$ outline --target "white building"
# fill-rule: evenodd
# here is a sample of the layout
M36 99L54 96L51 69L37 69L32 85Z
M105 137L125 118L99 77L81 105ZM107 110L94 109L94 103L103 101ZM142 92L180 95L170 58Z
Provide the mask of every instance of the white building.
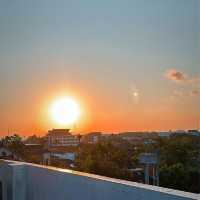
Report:
M79 144L79 140L76 136L72 135L69 131L71 130L67 129L54 129L49 131L48 132L47 137L47 141L48 147L55 147L72 146L78 146Z

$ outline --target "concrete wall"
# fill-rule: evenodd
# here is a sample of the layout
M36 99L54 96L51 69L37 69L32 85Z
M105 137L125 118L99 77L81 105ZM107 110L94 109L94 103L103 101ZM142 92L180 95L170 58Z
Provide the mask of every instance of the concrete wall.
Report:
M199 195L163 188L119 180L109 178L105 177L67 170L24 163L4 163L6 162L0 164L0 178L4 183L4 185L9 184L3 188L12 195L4 196L4 200L13 200L11 199L28 200L184 200L199 199Z

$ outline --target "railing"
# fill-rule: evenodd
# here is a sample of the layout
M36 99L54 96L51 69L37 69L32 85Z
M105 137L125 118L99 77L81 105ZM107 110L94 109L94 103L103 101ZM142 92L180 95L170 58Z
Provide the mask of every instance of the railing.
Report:
M170 189L147 185L115 179L69 170L43 166L27 163L0 160L0 181L2 184L2 199L5 200L185 200L200 199L200 195Z

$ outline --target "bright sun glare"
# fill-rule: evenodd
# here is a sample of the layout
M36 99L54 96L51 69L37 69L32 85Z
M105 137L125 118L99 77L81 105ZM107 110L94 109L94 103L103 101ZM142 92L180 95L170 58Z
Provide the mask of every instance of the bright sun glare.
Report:
M78 104L75 100L70 97L65 97L55 100L51 106L50 113L51 111L51 117L54 122L60 125L67 125L75 123L78 119L80 115L80 109Z

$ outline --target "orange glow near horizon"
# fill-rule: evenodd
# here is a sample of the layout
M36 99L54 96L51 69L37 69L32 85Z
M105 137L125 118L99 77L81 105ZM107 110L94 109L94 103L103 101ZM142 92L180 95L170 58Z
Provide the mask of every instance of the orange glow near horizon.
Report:
M92 95L84 90L76 88L61 88L63 89L55 88L53 90L38 94L38 98L24 104L20 115L16 118L10 118L9 115L5 118L9 122L8 127L1 130L1 135L4 135L16 133L23 136L33 135L34 134L42 136L46 134L48 130L55 128L67 128L71 129L71 132L75 134L84 134L90 132L100 131L108 133L116 133L126 131L151 131L185 129L192 129L197 123L198 116L194 114L187 115L182 113L172 104L166 104L163 111L162 107L158 104L155 108L154 104L149 107L142 101L136 105L134 102L129 106L127 102L120 107L119 101L112 101L112 98L103 99L97 94L94 91ZM72 99L68 101L73 103L65 103L66 99ZM17 112L18 108L16 105L15 109ZM68 111L72 114L67 115ZM162 115L164 111L165 115Z

